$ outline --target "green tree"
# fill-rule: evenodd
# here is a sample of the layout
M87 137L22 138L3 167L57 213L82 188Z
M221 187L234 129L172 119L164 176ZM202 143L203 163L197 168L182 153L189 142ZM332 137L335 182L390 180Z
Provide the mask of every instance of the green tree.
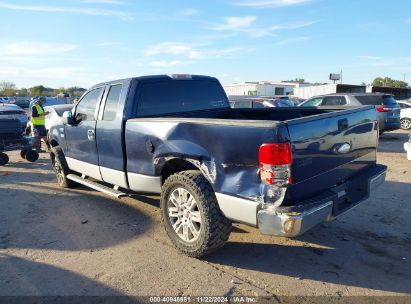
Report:
M53 90L53 94L56 95L60 94L61 93L65 93L66 91L67 90L63 87L59 87L61 88L55 89Z
M305 81L305 79L301 78L296 78L293 80L287 80L282 82L289 82L304 83Z
M0 84L0 94L4 96L14 96L17 90L17 89L16 85L12 82L6 81L1 81Z
M46 89L43 85L37 85L39 86L35 86L29 89L30 95L31 96L42 96L44 93Z
M394 80L388 77L379 77L375 78L372 84L374 86L387 87L406 88L410 85L409 84L403 81L398 80Z
M82 96L82 95L86 90L86 89L74 86L75 87L70 87L66 89L66 92L72 97L76 98Z

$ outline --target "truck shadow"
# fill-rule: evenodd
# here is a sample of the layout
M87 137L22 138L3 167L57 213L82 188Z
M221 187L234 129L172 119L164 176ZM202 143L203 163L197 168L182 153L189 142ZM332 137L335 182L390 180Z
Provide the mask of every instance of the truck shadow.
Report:
M382 134L379 140L378 151L378 152L393 153L405 153L404 147L404 143L408 141L409 137L411 134L411 132L408 132L404 131L402 132L390 132Z
M0 209L4 211L0 212L0 249L15 248L24 248L74 251L79 250L103 248L110 247L136 238L151 228L152 220L149 215L131 205L107 198L97 192L76 190L72 191L62 191L38 184L32 185L20 184L18 189L8 189L0 188Z
M48 296L42 300L38 298L33 302L31 299L26 299L30 302L45 303L43 301L49 298L51 304L53 300L52 297L61 296L70 296L73 298L65 298L71 303L78 303L82 300L79 296L91 295L100 296L115 296L116 303L128 303L133 302L133 299L122 294L117 290L113 289L106 285L73 272L53 266L42 263L30 261L22 258L9 255L0 254L0 269L3 269L0 273L0 293L5 301L7 296ZM15 298L10 301L17 302ZM97 299L93 302L98 303Z
M14 168L33 169L39 169L52 170L51 160L47 159L40 159L36 161L32 163L31 163L25 160L20 160L22 161L15 162L12 160L5 166L0 167L4 170L5 169L10 168L10 169Z

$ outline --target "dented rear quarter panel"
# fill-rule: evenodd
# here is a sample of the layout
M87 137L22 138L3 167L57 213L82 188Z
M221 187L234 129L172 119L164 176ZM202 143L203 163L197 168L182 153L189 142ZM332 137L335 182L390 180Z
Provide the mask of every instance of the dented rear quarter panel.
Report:
M126 126L127 172L156 176L160 176L165 164L174 159L186 160L198 168L210 182L215 192L222 193L254 200L259 200L264 192L260 187L265 187L261 182L258 175L258 152L261 144L269 142L283 142L288 140L288 133L283 123L270 121L253 121L210 119L163 118L139 118L127 120Z

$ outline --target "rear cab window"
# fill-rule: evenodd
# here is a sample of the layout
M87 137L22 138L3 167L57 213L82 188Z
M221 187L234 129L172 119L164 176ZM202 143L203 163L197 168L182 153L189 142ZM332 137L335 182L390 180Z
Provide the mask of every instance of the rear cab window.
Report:
M224 91L219 82L214 80L163 80L151 82L144 82L140 85L136 116L137 117L151 116L156 115L173 114L205 110L225 109L229 109L229 103Z

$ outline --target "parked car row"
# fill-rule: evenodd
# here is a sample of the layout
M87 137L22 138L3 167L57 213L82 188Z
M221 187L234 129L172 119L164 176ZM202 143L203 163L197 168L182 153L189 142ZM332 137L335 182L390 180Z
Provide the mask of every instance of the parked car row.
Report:
M400 107L392 94L373 93L345 93L341 94L337 93L338 94L332 94L312 97L299 105L305 107L339 106L356 107L370 105L375 107L379 123L379 127L380 133L395 130L400 128Z
M231 108L264 108L287 107L301 106L302 107L337 107L342 106L353 107L357 107L370 105L375 107L379 123L379 127L380 133L395 130L401 128L407 130L411 130L411 101L405 101L397 102L393 95L380 93L339 93L335 94L331 94L316 96L304 101L291 100L288 96L281 96L272 98L268 97L243 98L230 100Z
M294 107L295 103L291 100L290 100L288 96L280 96L276 97L267 97L249 98L245 98L230 100L230 104L232 108L262 108L285 107Z
M20 121L23 132L29 123L29 116L33 105L36 99L32 98L31 100L17 100L12 98L6 97L0 97L0 119L17 119ZM43 106L50 114L46 118L46 129L49 130L51 125L56 123L60 123L61 117L64 111L70 110L73 106L73 104L65 104L65 100L57 98L50 97L46 97L46 102ZM26 111L22 108L28 108L28 111Z

